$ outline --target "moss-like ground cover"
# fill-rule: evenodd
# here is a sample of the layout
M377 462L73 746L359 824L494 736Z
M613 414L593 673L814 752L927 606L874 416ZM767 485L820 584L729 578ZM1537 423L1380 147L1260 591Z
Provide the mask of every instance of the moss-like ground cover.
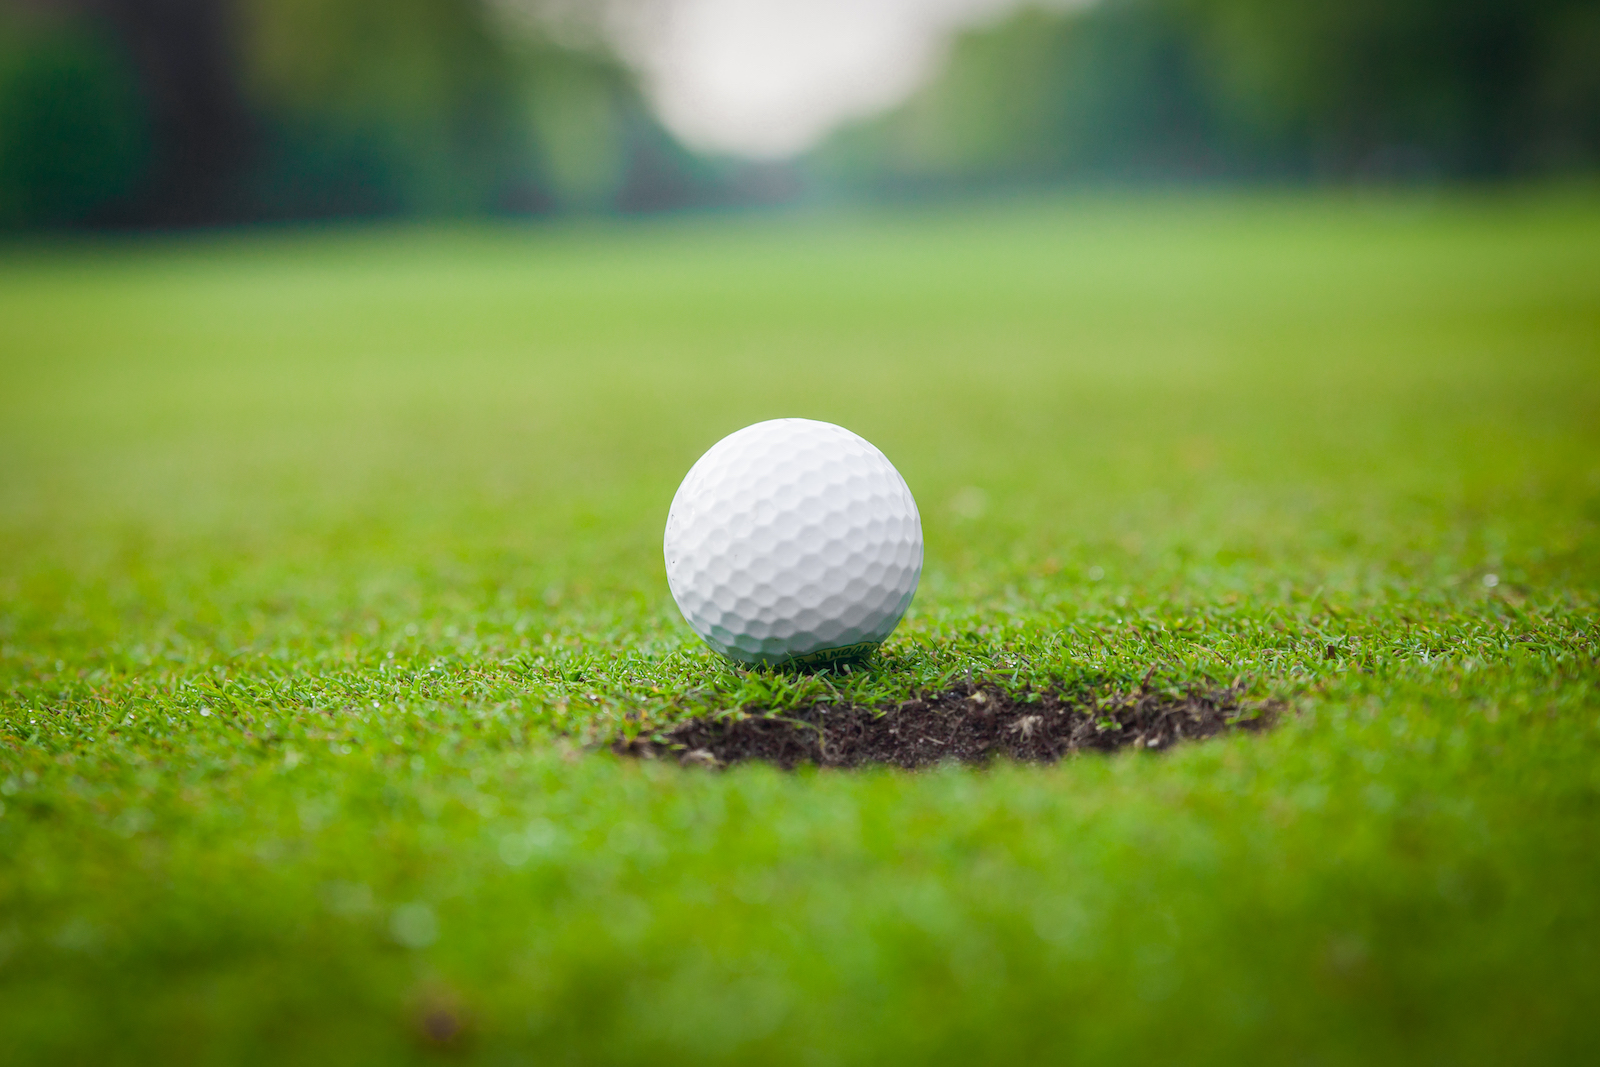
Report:
M1600 813L1600 200L1585 192L1489 195L1074 199L888 216L150 239L0 252L0 1026L8 1063L396 1063L448 1054L480 1062L1578 1062L1600 1043ZM928 565L913 611L876 661L848 673L736 673L692 640L666 592L658 538L675 484L703 449L741 424L790 413L838 421L880 445L905 474L923 509ZM614 757L602 743L727 708L890 702L971 680L1011 687L1130 688L1152 671L1152 685L1231 684L1293 708L1271 733L1043 766L784 773L758 764L717 772Z

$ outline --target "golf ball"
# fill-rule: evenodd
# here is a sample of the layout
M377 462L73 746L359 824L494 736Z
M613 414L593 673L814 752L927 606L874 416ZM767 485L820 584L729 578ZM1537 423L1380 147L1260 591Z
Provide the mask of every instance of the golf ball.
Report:
M906 482L882 452L862 438L835 424L791 417L753 424L719 441L693 465L675 495L666 523L664 551L669 587L689 625L715 650L744 664L815 663L867 653L890 635L907 609L919 581L923 557L920 517Z

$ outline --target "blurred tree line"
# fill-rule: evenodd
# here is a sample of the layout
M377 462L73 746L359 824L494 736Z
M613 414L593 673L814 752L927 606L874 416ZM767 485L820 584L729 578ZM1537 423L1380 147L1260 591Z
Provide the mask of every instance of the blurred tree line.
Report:
M631 73L608 49L592 15L609 4L648 7L656 0L0 0L0 229L103 225L161 226L348 216L443 215L649 209L767 197L729 165L697 158L679 146L649 113ZM804 161L803 171L824 189L845 194L1067 180L1495 178L1593 169L1600 160L1600 4L1593 0L1109 0L1063 9L1056 0L960 37L941 76L900 109L837 134Z
M1226 178L1364 180L1487 179L1592 170L1600 159L1600 4L1592 0L1103 0L1080 8L1033 8L957 39L942 76L898 111L839 133L815 155L819 172L841 185L891 191L1068 179L1149 180Z
M556 42L538 18L538 3L419 0L0 0L0 226L124 225L162 226L347 216L451 215L649 209L729 196L725 173L684 151L654 120L629 73L597 40Z

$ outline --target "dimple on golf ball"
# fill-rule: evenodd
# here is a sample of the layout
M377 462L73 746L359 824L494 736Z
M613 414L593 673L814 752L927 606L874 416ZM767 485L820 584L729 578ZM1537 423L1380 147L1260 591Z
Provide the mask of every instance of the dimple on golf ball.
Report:
M753 424L720 440L693 465L675 495L666 523L664 553L670 591L687 621L711 648L742 664L815 663L861 655L881 643L897 627L917 587L924 558L920 517L906 482L885 455L864 439L835 424L789 417Z

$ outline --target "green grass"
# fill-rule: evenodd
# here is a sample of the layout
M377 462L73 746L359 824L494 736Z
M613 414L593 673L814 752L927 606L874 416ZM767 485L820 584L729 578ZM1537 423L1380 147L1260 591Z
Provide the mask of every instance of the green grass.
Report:
M1487 195L1076 199L846 219L688 220L620 226L259 234L13 248L0 255L0 1029L12 1063L553 1062L1579 1063L1600 1041L1600 668L1600 200L1587 192ZM928 564L911 614L871 667L845 674L736 673L695 642L667 596L658 538L676 482L702 450L735 427L782 414L837 420L879 444L903 471L923 510ZM1295 710L1272 734L1039 767L787 774L748 765L720 774L625 761L585 746L703 712L834 698L879 702L972 676L1018 686L1128 685L1153 668L1160 685L1239 678ZM463 1029L439 1051L423 1031L446 1017Z

